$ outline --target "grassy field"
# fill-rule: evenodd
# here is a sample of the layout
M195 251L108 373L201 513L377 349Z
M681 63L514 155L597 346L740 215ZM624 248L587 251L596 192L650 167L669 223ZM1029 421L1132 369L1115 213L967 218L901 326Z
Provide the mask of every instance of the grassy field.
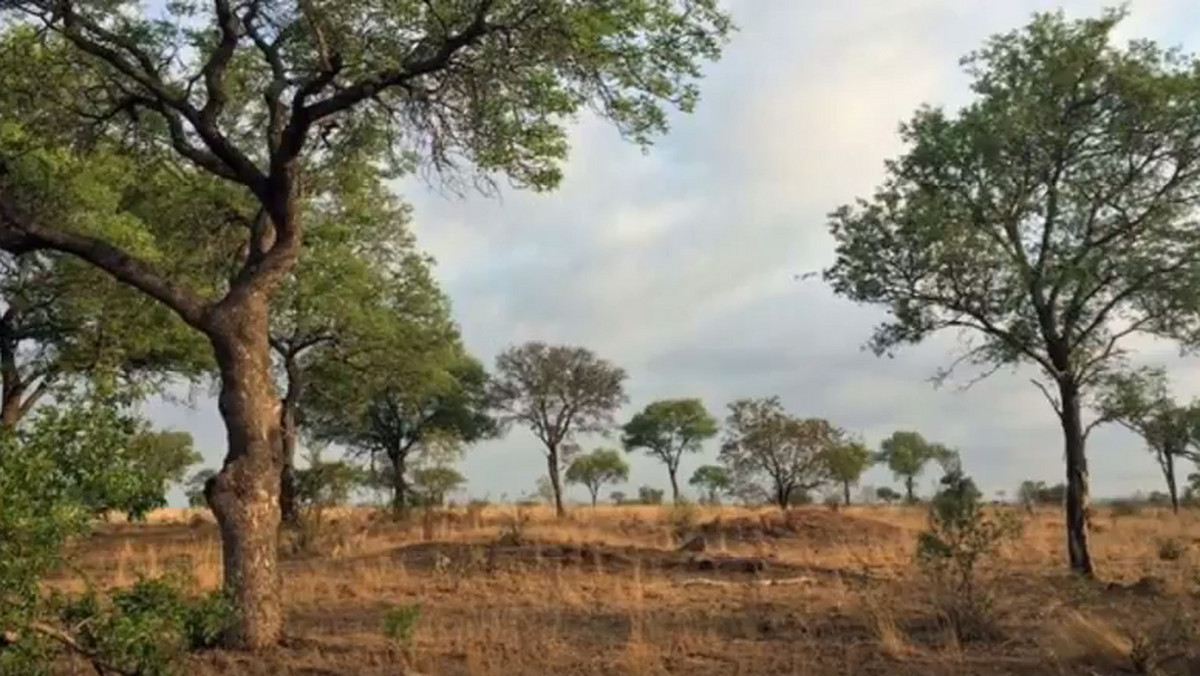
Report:
M992 635L963 641L939 621L935 589L914 566L915 537L925 524L923 511L901 507L801 508L783 516L771 509L636 507L579 507L562 523L540 508L491 507L419 516L403 526L365 509L330 513L305 543L290 542L282 571L287 618L284 644L263 655L211 652L195 655L185 674L408 674L494 676L521 674L921 674L1200 674L1200 662L1190 661L1200 588L1200 512L1175 515L1147 508L1130 515L1099 509L1092 520L1093 551L1102 582L1082 583L1066 575L1061 516L1055 509L1024 516L1024 534L983 571L983 587L995 600ZM97 585L127 585L141 575L159 576L176 565L188 568L204 588L220 584L220 551L215 528L205 512L162 510L147 524L110 524L75 548L81 571ZM392 607L420 603L421 612L411 645L397 649L383 633L383 617ZM72 589L83 582L65 574L50 584ZM704 551L680 551L687 541L704 543Z

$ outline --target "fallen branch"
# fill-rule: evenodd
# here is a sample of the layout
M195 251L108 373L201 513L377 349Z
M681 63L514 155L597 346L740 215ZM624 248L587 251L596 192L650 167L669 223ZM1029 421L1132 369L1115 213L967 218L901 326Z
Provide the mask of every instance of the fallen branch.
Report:
M684 580L679 584L686 587L693 586L726 587L731 587L748 585L753 586L788 586L814 584L817 580L806 576L789 578L753 580L742 582L719 580L708 578L691 578Z

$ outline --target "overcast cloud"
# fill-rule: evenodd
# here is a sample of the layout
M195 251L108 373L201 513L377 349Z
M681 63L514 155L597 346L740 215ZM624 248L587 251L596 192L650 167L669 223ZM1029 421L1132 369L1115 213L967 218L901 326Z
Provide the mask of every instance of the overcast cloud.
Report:
M450 295L469 348L489 365L500 348L528 340L585 345L628 370L630 402L623 418L658 397L699 396L719 416L733 398L776 394L797 415L825 417L875 443L896 429L910 428L961 449L966 467L987 490L1014 489L1024 477L1058 481L1062 473L1061 440L1055 417L1025 372L1001 373L961 392L970 372L938 390L927 379L953 358L956 337L949 335L883 360L859 349L882 314L836 298L818 281L798 281L795 275L824 268L833 254L824 214L857 196L869 194L882 176L882 161L900 151L895 127L922 103L959 106L968 94L957 60L991 35L1024 24L1033 11L1063 6L1072 17L1097 13L1106 3L960 0L743 0L728 3L740 28L721 63L709 68L698 112L674 118L672 133L644 155L601 122L584 119L572 132L574 150L561 189L547 196L508 191L499 198L448 198L413 180L397 187L414 205L418 243L438 259L437 275ZM472 447L463 466L471 496L513 497L531 488L545 465L535 439L516 428L506 438ZM1160 487L1157 469L1135 438L1115 430L1100 430L1090 442L1094 491L1107 496ZM1193 0L1134 0L1122 37L1148 37L1200 51L1200 13ZM153 404L155 423L191 430L213 466L223 453L223 431L212 400L202 398L193 408ZM1146 343L1145 360L1172 363L1179 394L1200 395L1200 367L1177 359L1171 346ZM630 485L666 486L665 469L647 459L635 456ZM716 443L684 466L683 475L715 457ZM864 482L889 483L889 473L877 467Z

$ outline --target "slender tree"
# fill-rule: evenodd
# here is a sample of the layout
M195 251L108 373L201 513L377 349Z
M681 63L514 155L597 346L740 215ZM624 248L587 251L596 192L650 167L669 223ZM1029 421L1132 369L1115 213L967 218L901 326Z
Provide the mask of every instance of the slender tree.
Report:
M701 61L717 57L731 23L712 0L622 0L602 3L554 0L520 3L486 0L411 2L348 1L339 3L211 0L172 2L152 13L130 2L96 3L79 0L10 0L0 5L4 26L36 25L36 43L0 66L0 74L25 73L44 87L33 98L0 113L7 126L0 149L0 248L15 253L54 249L81 258L169 307L211 342L220 377L219 406L227 428L229 454L208 495L222 532L225 580L240 613L226 640L232 645L258 649L277 642L282 622L277 555L282 432L269 343L270 300L300 256L305 238L302 198L338 190L321 182L339 165L381 166L392 172L410 168L412 158L441 171L474 166L479 172L460 171L483 185L500 173L518 184L544 190L558 183L567 149L565 121L584 107L594 108L632 139L644 143L667 127L664 104L691 109ZM200 244L215 230L237 243L226 285L194 285L184 272ZM188 196L229 198L218 208L189 213ZM27 65L47 49L62 57L56 70ZM73 78L71 89L49 87L62 72Z
M673 501L678 504L680 500L679 486L677 477L680 463L685 453L698 453L704 441L716 436L718 432L716 420L710 415L699 399L676 399L659 401L649 404L623 427L622 443L627 450L644 449L647 454L663 462L667 467L671 485Z
M850 493L851 486L857 483L862 475L875 461L875 457L865 445L859 442L848 442L830 448L825 455L824 460L828 468L831 478L842 486L844 502L848 506L851 502Z
M576 456L567 468L564 477L567 483L581 484L587 488L591 497L592 507L596 506L599 492L605 484L614 484L629 480L629 467L619 452L613 449L598 448L589 453Z
M467 483L466 478L456 469L443 465L437 465L418 469L413 472L413 483L416 490L421 494L423 504L440 507L444 505L446 494L459 489Z
M563 451L577 434L607 434L613 425L615 411L627 400L624 391L625 372L584 348L567 346L551 346L536 341L504 350L497 358L491 399L504 423L518 423L527 427L543 444L556 512L560 518L566 515L562 496L561 472L568 460Z
M1093 575L1086 530L1088 479L1085 440L1094 423L1084 422L1081 406L1087 393L1122 356L1122 339L1140 331L1173 334L1189 329L1197 315L1196 273L1200 268L1200 231L1193 213L1200 200L1200 72L1191 59L1142 40L1122 49L1111 46L1111 35L1124 12L1111 11L1098 18L1068 23L1061 13L1037 15L1026 28L995 37L964 61L977 98L956 114L924 107L900 130L908 152L887 164L887 178L872 198L836 210L830 218L838 259L824 274L837 293L857 301L888 307L893 318L879 328L870 344L881 354L948 328L963 331L977 340L960 359L994 370L1024 362L1038 367L1042 377L1035 381L1051 403L1063 430L1067 486L1066 529L1070 567L1083 575Z
M1102 420L1115 421L1141 437L1153 454L1163 474L1173 511L1179 512L1179 494L1176 475L1176 463L1178 459L1200 461L1197 433L1200 428L1200 402L1184 405L1178 404L1170 395L1165 371L1159 367L1113 373L1104 379L1095 405Z
M719 458L731 471L743 491L758 488L768 493L780 510L786 510L795 498L827 483L831 478L824 458L829 449L843 442L843 433L825 420L796 418L785 411L778 397L760 399L744 399L731 402L725 428L725 435ZM770 489L762 489L760 481L764 477Z
M916 503L915 486L916 480L930 462L937 462L949 471L951 465L957 461L957 454L943 445L927 441L920 433L909 431L897 431L882 442L876 460L887 465L897 478L903 480L905 485L905 500L910 503Z

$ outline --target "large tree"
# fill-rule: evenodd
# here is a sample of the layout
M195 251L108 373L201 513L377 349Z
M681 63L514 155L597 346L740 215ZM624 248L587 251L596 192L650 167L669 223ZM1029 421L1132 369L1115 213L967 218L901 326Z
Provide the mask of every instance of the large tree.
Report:
M545 190L558 183L567 149L566 121L586 107L615 123L624 135L644 144L667 127L664 106L692 109L701 62L717 57L731 25L714 0L621 0L601 3L577 0L466 0L314 2L183 0L150 11L128 1L9 0L0 5L2 25L33 24L39 44L9 56L0 73L52 50L61 61L30 75L46 85L24 104L0 112L0 247L15 254L52 249L78 257L169 307L209 340L219 369L219 407L227 428L228 456L208 493L221 530L226 584L240 612L228 643L253 649L276 643L282 624L277 548L282 442L280 404L272 377L269 320L272 297L300 257L305 238L304 202L338 192L326 179L344 165L378 166L392 172L420 164L489 185L501 174L519 185ZM201 246L218 241L232 247L223 284L193 283L189 268L197 263Z
M491 399L504 423L516 423L526 426L543 443L557 516L564 516L561 473L567 460L567 450L576 435L594 433L607 435L614 423L614 413L627 400L624 391L625 371L582 347L553 346L538 342L531 342L518 346L510 347L497 356Z
M1023 29L996 37L964 60L976 99L956 113L925 106L900 131L908 152L887 164L887 178L872 197L834 211L830 220L838 257L824 276L839 295L889 309L892 319L878 328L870 344L881 354L947 329L957 329L976 340L960 359L994 370L1029 363L1041 372L1036 382L1050 401L1062 427L1066 459L1066 526L1070 568L1087 576L1094 572L1087 544L1086 512L1088 481L1085 441L1091 425L1083 420L1080 405L1087 392L1122 357L1122 339L1140 331L1173 333L1192 323L1200 296L1195 293L1200 234L1193 214L1200 197L1200 71L1191 60L1143 41L1118 49L1110 41L1122 12L1109 12L1098 18L1069 22L1060 14L1040 14Z
M578 455L572 460L565 473L564 477L567 483L575 483L584 485L590 493L592 507L596 506L599 492L604 484L615 484L628 480L629 466L616 449L598 448L589 453Z
M1176 465L1178 459L1200 461L1197 434L1200 429L1200 401L1185 405L1176 402L1170 394L1165 370L1158 368L1145 368L1114 373L1105 378L1098 394L1095 404L1101 419L1118 423L1141 437L1153 454L1164 476L1173 511L1178 513L1179 499Z
M677 476L680 463L684 454L700 452L703 442L718 434L717 421L709 414L699 399L673 399L653 402L638 413L623 427L622 443L627 450L644 449L647 454L663 462L668 470L674 503L679 504L680 496Z
M843 442L844 433L826 421L819 419L801 419L791 415L783 407L777 396L760 399L742 399L730 403L720 455L721 462L729 467L736 483L744 487L755 486L770 495L780 510L786 510L798 496L825 484L831 479L825 457L829 450ZM764 478L767 486L761 486Z
M908 503L916 503L915 486L916 478L922 474L925 468L931 461L939 464L949 471L953 463L957 462L957 455L954 451L939 443L928 441L919 432L909 431L897 431L881 442L880 449L876 457L877 461L887 465L897 479L903 480L905 487L905 496Z

